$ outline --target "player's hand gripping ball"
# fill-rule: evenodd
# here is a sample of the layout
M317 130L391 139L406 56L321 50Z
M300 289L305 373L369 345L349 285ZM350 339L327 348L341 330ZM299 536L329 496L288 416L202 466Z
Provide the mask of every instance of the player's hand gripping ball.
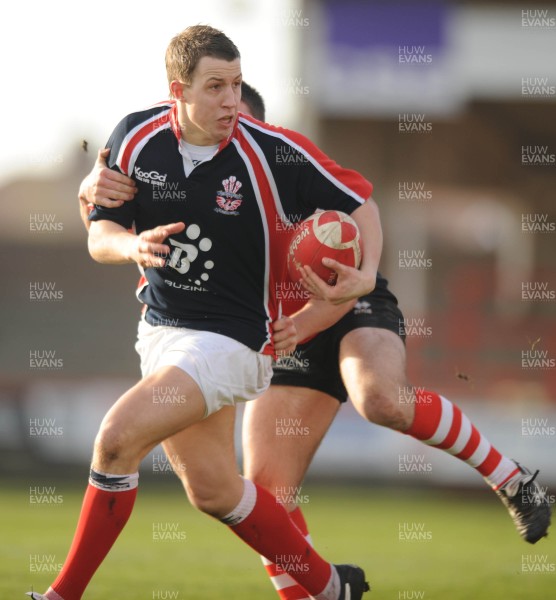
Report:
M322 259L326 257L333 259L349 267L359 268L361 261L360 234L355 221L348 215L339 211L329 210L315 213L300 223L291 239L287 257L287 264L289 275L294 282L299 282L302 278L299 268L307 265L326 282L330 285L335 285L337 276L335 272L322 264Z

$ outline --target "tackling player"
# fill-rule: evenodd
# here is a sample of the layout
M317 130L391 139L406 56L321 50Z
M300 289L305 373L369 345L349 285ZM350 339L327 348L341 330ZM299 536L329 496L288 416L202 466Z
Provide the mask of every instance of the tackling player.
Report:
M547 534L550 521L550 509L546 493L537 483L535 474L499 453L456 406L434 392L417 390L407 383L405 372L404 334L399 331L404 318L385 280L378 274L375 290L363 298L338 322L309 341L298 346L294 357L283 357L276 362L270 389L258 400L245 405L243 428L244 474L276 495L278 490L297 490L323 437L348 394L359 413L368 421L403 432L425 443L447 451L476 469L506 505L521 536L532 544ZM82 183L80 197L85 225L88 204L92 202L105 205L131 200L135 193L133 180L106 168L101 154L92 172ZM294 580L263 558L270 576L282 600L295 600L308 597ZM265 119L263 98L243 81L241 110L262 121ZM309 436L276 436L276 423L282 420L306 424ZM294 493L283 499L291 518L307 537L308 529L300 509L295 504ZM164 446L176 463L184 459L186 431ZM286 295L283 308L285 314L294 314L302 302L288 301ZM330 290L314 279L314 292L326 294Z
M271 127L237 113L241 94L241 68L239 50L223 33L208 26L193 26L173 38L166 52L166 66L172 99L125 117L110 136L108 166L137 180L136 198L116 208L95 207L90 216L89 252L99 262L113 264L136 262L143 269L148 283L139 294L147 309L140 324L136 349L140 355L143 378L111 407L102 423L95 442L90 477L74 539L62 570L45 595L30 593L31 597L50 600L79 600L131 514L137 492L139 463L157 445L186 429L188 435L181 447L188 459L183 481L192 505L223 522L248 545L287 572L317 600L359 600L368 589L362 569L349 565L333 565L320 558L269 491L238 475L233 443L235 402L255 399L267 389L272 374L271 359L274 352L293 350L299 335L306 336L315 317L281 318L276 292L282 273L283 240L276 235L275 220L286 214L303 218L314 212L316 197L326 207L351 213L362 233L365 258L361 270L348 269L337 279L336 300L343 303L374 288L382 239L377 209L370 197L372 186L359 174L339 167L303 136L287 130ZM274 159L283 150L297 153L305 159L286 173L275 168ZM155 397L170 394L174 401L158 403Z

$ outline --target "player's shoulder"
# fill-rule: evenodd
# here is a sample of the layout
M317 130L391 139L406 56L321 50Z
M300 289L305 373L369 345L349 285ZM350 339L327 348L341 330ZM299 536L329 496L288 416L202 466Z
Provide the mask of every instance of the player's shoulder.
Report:
M113 132L121 134L126 133L137 130L143 127L159 127L164 121L169 121L175 102L170 100L166 100L135 111L128 114L121 119Z
M305 148L309 150L318 150L318 148L304 135L294 130L260 121L247 115L240 114L239 119L240 127L250 135L258 142L263 141L276 145L282 145L286 144L295 147Z
M239 118L240 128L249 141L253 140L267 155L271 154L272 162L277 164L286 163L292 166L302 166L312 163L320 163L328 158L322 150L307 137L297 131L257 120L242 114Z
M113 131L107 144L111 151L108 163L110 167L116 166L124 173L129 175L139 154L152 139L160 139L157 134L174 130L176 120L174 113L175 102L171 101L165 101L128 114L121 120ZM171 139L169 136L163 139Z

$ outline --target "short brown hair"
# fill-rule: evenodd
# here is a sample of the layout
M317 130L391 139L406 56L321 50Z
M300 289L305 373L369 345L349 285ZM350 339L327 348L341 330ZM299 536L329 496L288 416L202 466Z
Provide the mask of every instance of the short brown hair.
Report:
M195 25L187 28L173 38L167 47L165 59L168 82L178 80L187 84L191 83L193 73L200 59L207 56L230 61L240 58L239 51L233 42L221 31L206 25Z
M265 122L265 108L264 99L258 91L244 81L241 82L241 93L242 91L241 99L250 109L253 117L258 120Z

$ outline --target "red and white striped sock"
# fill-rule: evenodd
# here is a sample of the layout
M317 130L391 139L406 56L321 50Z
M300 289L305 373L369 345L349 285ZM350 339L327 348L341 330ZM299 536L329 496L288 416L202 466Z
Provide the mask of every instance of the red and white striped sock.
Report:
M276 564L261 556L262 561L273 585L277 591L278 595L281 600L310 600L310 596L307 591L303 588L289 575L280 569ZM291 520L304 536L307 542L311 544L311 539L304 516L299 507L296 507L293 511L288 513Z
M498 452L462 412L458 407L445 398L433 392L417 389L416 393L415 412L413 423L405 433L419 440L428 445L444 450L470 465L478 471L493 489L497 489L519 472L515 462Z

